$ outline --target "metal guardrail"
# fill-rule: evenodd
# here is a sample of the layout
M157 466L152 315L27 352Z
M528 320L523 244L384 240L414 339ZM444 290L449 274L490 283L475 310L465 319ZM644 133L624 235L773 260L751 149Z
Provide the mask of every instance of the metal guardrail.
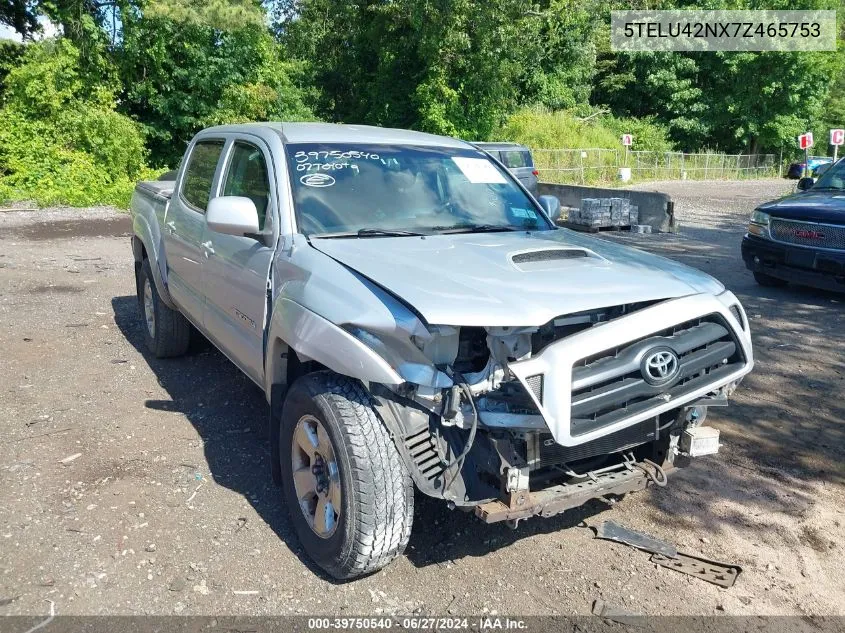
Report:
M587 184L608 183L618 180L619 169L625 167L631 169L632 180L713 179L742 179L780 176L780 162L775 154L731 154L631 151L626 154L624 150L600 148L577 149L544 149L532 150L536 167L542 182L565 184Z

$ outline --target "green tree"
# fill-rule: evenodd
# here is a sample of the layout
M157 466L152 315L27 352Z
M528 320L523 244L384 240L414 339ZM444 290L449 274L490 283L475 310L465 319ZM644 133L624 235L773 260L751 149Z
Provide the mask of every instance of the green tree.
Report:
M609 34L605 33L600 42L596 83L592 98L593 103L608 105L616 115L638 117L653 115L669 126L672 139L683 148L691 150L706 147L734 152L776 151L794 143L794 135L818 122L822 116L832 80L842 67L842 52L751 52L661 53L612 53L609 48ZM652 8L809 9L841 9L841 0L768 0L764 5L756 0L734 0L730 2L679 0L658 1Z
M38 12L35 3L30 0L5 0L0 6L0 23L11 27L25 38L28 38L40 30L38 22Z
M518 40L518 50L524 52L520 61L522 103L538 104L553 110L581 108L587 104L591 93L596 64L596 48L597 32L601 25L600 3L595 0L545 0L526 13L522 31Z
M13 69L18 66L26 48L22 45L10 40L0 40L0 107L4 100L4 95L6 87L6 78Z
M524 84L525 32L536 32L524 2L516 0L491 0L485 3L468 0L398 0L389 3L376 0L353 0L345 3L332 0L301 0L276 13L282 20L275 25L286 48L298 58L309 61L312 80L319 91L318 114L331 120L404 127L475 138L485 138L522 99L520 84Z
M222 31L194 22L179 22L163 17L150 17L140 14L127 16L123 24L123 38L114 54L124 88L121 109L145 126L151 157L155 164L174 164L182 155L185 145L196 132L209 125L254 120L298 120L314 118L297 83L300 73L299 65L285 61L279 46L265 28L250 26L230 31Z
M65 38L28 45L20 64L10 71L6 79L6 102L0 113L0 199L31 198L43 204L65 203L79 205L101 203L126 204L135 179L145 173L145 151L141 129L133 121L115 111L115 95L105 84L92 93L81 77L78 50Z

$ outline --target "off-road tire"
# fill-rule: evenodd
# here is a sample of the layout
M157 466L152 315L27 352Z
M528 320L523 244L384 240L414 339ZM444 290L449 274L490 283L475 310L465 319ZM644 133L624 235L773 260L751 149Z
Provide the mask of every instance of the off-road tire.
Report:
M138 303L145 343L149 351L159 358L174 357L185 354L190 344L191 326L187 319L177 310L173 310L162 302L158 293L152 273L149 259L145 258L140 267L137 274L137 287ZM154 315L154 334L151 334L145 315L145 283L150 285Z
M292 523L307 554L326 572L337 579L349 579L380 570L403 553L411 532L414 499L412 479L386 427L373 408L371 397L360 382L328 371L321 371L301 377L289 388L282 411L279 454L284 495ZM341 510L336 529L327 539L319 537L310 526L299 504L292 477L292 445L295 428L299 420L308 415L315 417L323 425L332 443L341 483Z
M772 276L765 273L755 271L753 274L755 280L760 286L767 287L783 287L787 285L786 281Z

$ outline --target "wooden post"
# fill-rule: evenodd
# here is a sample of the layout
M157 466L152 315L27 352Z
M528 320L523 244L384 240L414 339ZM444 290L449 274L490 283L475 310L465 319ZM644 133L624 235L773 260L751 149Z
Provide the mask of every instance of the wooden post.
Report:
M584 152L583 150L579 150L579 159L581 175L581 184L584 185L585 183L584 165L583 160L583 156Z

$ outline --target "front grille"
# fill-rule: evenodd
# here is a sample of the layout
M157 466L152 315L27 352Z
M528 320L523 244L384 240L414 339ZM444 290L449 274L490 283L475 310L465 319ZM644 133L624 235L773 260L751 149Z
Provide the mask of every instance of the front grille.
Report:
M599 324L624 316L629 315L637 311L654 305L662 300L653 300L634 303L610 306L602 308L559 316L540 327L532 336L532 354L536 355L551 343L568 337Z
M669 432L668 425L661 430L652 418L589 442L570 447L563 446L555 442L551 434L542 434L540 440L540 458L537 468L555 465L568 464L593 457L626 451L638 446L658 439Z
M745 362L740 347L721 315L713 314L680 324L644 338L581 360L573 368L571 415L571 434L576 436L604 427L674 400L682 401L683 397L702 387L712 384L740 369ZM654 384L646 380L645 360L655 351L668 349L677 356L677 373L664 384Z
M770 232L773 239L780 242L804 246L830 249L845 250L845 226L832 225L810 222L803 222L787 220L776 218L770 218Z
M526 384L537 400L541 405L543 401L543 387L544 379L542 374L539 374L530 376L525 379Z

